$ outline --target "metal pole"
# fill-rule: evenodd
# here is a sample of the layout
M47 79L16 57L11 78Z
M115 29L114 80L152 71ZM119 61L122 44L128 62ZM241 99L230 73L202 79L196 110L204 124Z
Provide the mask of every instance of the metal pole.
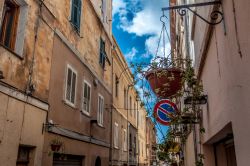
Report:
M219 1L213 1L209 2L199 3L191 4L179 5L166 7L162 8L162 11L168 10L172 10L186 8L195 7L206 6L210 5L221 4L221 2Z

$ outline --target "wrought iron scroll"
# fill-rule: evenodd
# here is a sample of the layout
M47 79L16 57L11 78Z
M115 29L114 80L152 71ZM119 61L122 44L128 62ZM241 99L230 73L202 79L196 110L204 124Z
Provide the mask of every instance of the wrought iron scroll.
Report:
M186 12L189 11L191 12L202 20L208 24L212 25L216 25L222 22L224 18L223 17L223 12L218 10L220 9L219 8L215 8L210 14L209 18L211 19L209 20L208 20L196 12L196 11L190 8L195 7L199 7L213 5L217 5L221 6L221 1L211 1L213 2L208 2L192 4L180 5L176 6L172 6L164 8L162 8L162 11L169 10L177 10L178 14L183 17L184 16L188 13Z

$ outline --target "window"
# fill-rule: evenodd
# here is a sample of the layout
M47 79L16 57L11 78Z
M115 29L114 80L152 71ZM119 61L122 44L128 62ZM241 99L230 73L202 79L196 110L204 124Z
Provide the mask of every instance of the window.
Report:
M136 118L136 103L134 101L134 118Z
M126 129L123 129L123 150L126 151L127 151L127 133Z
M136 137L134 137L134 156L136 156L136 147L137 149L136 144Z
M90 114L90 110L91 98L91 88L90 84L85 81L84 80L83 91L83 96L82 111L88 115Z
M0 43L14 51L15 47L16 38L17 34L18 20L19 16L20 8L15 2L16 1L6 0L5 1L3 11L3 17L2 26L0 29Z
M68 154L60 153L53 153L53 164L51 165L56 166L68 165L73 166L80 166L85 165L85 156L72 155Z
M141 152L140 141L140 140L138 140L138 153L140 156Z
M132 136L133 135L129 134L129 150L132 151Z
M129 106L130 112L130 116L132 116L132 97L130 95L129 100Z
M100 49L99 62L103 69L105 68L105 62L106 54L105 47L105 43L101 37L100 39Z
M127 109L127 92L125 88L124 89L124 109Z
M71 18L70 20L71 22L78 32L80 31L80 26L81 14L81 10L82 4L81 0L72 0L71 3Z
M138 122L138 127L141 126L140 118L140 114L139 109L137 114Z
M119 80L116 74L115 79L115 96L118 97L119 93L118 95L118 91L119 89L118 90L119 86Z
M103 22L105 22L106 16L106 8L107 4L106 0L102 0L101 9L102 14L102 18Z
M104 100L103 96L99 95L98 98L98 108L97 121L100 126L103 126L103 120L104 106Z
M75 106L76 85L77 80L77 76L76 72L73 68L68 65L67 67L67 71L66 86L66 90L65 95L66 103L72 105L70 106Z
M23 146L19 146L17 160L16 165L19 166L28 166L30 161L30 153L32 149L33 148Z
M119 138L118 131L119 133L118 128L118 123L115 122L114 125L114 147L117 148L118 148L118 136Z
M144 150L143 141L141 144L142 155L143 157L143 148Z

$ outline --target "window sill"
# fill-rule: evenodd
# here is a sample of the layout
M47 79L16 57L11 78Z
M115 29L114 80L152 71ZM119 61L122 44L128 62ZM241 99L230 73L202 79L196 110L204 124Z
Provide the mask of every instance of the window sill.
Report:
M89 118L91 118L90 113L89 113L85 111L81 110L81 114Z
M15 56L21 60L25 59L20 55L16 53L16 52L2 44L1 42L0 45L0 46L7 50L8 51Z
M66 100L62 100L64 104L65 105L66 105L75 110L77 110L76 106L74 105L76 104L73 104Z
M97 126L99 126L99 127L104 129L106 128L102 125L98 123L97 122Z
M115 149L119 150L119 148L114 146L114 150Z

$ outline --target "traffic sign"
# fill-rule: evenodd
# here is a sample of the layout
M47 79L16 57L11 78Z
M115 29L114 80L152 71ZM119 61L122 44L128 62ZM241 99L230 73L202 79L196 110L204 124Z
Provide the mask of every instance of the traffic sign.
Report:
M169 100L165 99L164 99L160 101L155 105L154 110L154 114L157 121L163 125L168 125L166 126L170 125L171 120L171 116L172 117L178 112L177 108L175 104Z

